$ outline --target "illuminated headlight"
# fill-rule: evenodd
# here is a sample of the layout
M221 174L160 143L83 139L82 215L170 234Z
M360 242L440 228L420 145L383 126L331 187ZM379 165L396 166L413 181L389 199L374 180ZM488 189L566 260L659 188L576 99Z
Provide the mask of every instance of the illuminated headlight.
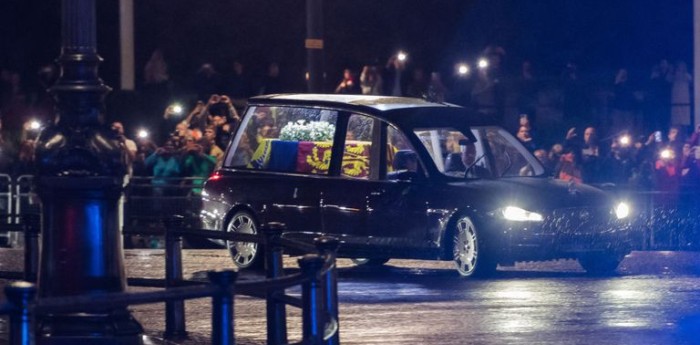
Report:
M623 202L620 202L615 208L615 214L618 220L619 219L623 219L628 217L630 213L630 208L628 204Z
M544 220L544 218L541 214L533 212L527 211L521 208L512 206L507 206L509 207L504 208L502 212L504 218L508 220L515 221L534 221L538 222Z

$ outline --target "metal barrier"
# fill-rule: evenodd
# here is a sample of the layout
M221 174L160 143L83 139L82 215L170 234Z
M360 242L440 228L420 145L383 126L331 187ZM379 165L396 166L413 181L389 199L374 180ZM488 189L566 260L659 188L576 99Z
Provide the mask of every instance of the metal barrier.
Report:
M183 217L168 220L164 234L166 238L166 268L165 279L129 279L129 284L136 286L163 287L163 291L130 293L108 293L99 295L36 299L36 289L33 284L26 282L13 283L5 288L8 304L0 307L0 313L10 314L10 344L34 344L34 319L46 314L93 311L99 309L123 307L139 304L166 302L166 326L164 337L170 340L187 338L184 305L185 299L212 297L212 344L235 344L233 325L233 294L240 294L267 299L267 344L283 345L288 343L287 334L286 305L302 308L302 341L294 344L303 345L339 345L339 325L337 291L336 252L339 240L324 236L316 240L314 245L283 238L284 225L277 223L265 224L261 229L262 235L241 234L201 229L182 228ZM236 271L212 271L208 273L209 283L184 280L182 262L182 239L184 235L232 241L255 242L265 245L266 280L236 283ZM297 252L316 252L304 256L298 260L302 272L284 276L283 248L290 248ZM302 298L286 295L285 289L298 285L302 286ZM38 247L25 246L25 258L38 256ZM152 230L140 231L131 230L130 233L152 233ZM25 270L31 270L30 263L25 263Z
M199 193L203 179L194 177L174 178L160 178L152 177L131 177L125 191L123 224L122 228L126 231L150 228L156 231L162 231L165 227L164 220L169 218L176 214L184 216L188 226L197 227L198 214L201 202ZM125 237L125 245L132 247L141 247L162 248L163 244L159 241L159 237L150 236L144 238L134 232L134 238Z

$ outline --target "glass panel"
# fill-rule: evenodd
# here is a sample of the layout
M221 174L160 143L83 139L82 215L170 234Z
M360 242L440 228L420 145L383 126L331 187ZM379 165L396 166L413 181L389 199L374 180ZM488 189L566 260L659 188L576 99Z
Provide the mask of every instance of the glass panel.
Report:
M337 111L315 108L275 107L251 107L246 113L239 131L227 157L225 166L251 169L275 171L320 174L327 174L331 155L333 138L335 134L335 126L337 119Z
M370 158L373 128L374 126L374 120L368 116L353 114L349 119L346 135L346 140L342 162L342 166L341 175L352 178L369 179L371 165Z
M472 129L471 133L476 140L475 142L458 130L451 128L431 128L414 130L416 134L434 162L437 169L448 176L472 178L492 178L516 176L532 176L544 174L544 168L514 137L499 127L478 127Z
M387 152L387 179L405 179L425 175L415 150L410 144L405 135L393 126L389 126L387 130L388 139Z

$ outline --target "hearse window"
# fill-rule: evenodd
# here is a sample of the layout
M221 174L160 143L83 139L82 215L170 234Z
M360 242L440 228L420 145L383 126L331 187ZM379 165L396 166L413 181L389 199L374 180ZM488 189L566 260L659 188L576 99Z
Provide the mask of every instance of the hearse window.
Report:
M386 179L393 180L409 179L419 177L425 175L415 150L411 145L406 137L399 130L392 126L388 126L387 131L388 143L386 152L387 156L387 172Z
M370 117L357 114L352 114L349 119L346 134L346 138L342 162L341 176L360 179L369 179L371 166L370 162L373 127L375 121Z
M325 109L276 106L272 107L249 107L225 161L225 166L245 169L314 174L326 175L328 172L337 117L337 111Z

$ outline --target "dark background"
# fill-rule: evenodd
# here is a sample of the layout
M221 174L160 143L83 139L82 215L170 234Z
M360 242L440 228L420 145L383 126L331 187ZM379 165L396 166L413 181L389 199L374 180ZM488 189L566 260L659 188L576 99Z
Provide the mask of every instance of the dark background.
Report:
M473 60L490 44L500 45L506 50L505 65L507 72L516 73L523 59L531 59L540 75L557 75L568 61L576 61L583 73L613 80L615 68L626 67L632 70L631 78L647 78L652 65L662 57L692 63L692 1L620 0L334 0L324 2L327 85L334 85L340 78L343 67L359 68L366 63L384 64L388 56L403 48L410 53L411 64L434 70L447 70L458 60ZM154 49L161 48L165 53L173 80L186 86L199 65L206 61L214 62L220 71L225 72L233 58L242 60L250 72L261 72L268 61L280 61L284 79L302 91L305 68L305 2L301 0L199 0L136 0L135 4L137 81L141 83L143 66ZM52 61L60 54L60 0L3 0L0 5L0 66L21 71L28 84L33 80L39 67ZM98 50L105 60L101 68L101 74L108 86L119 87L118 0L99 0L98 5Z

